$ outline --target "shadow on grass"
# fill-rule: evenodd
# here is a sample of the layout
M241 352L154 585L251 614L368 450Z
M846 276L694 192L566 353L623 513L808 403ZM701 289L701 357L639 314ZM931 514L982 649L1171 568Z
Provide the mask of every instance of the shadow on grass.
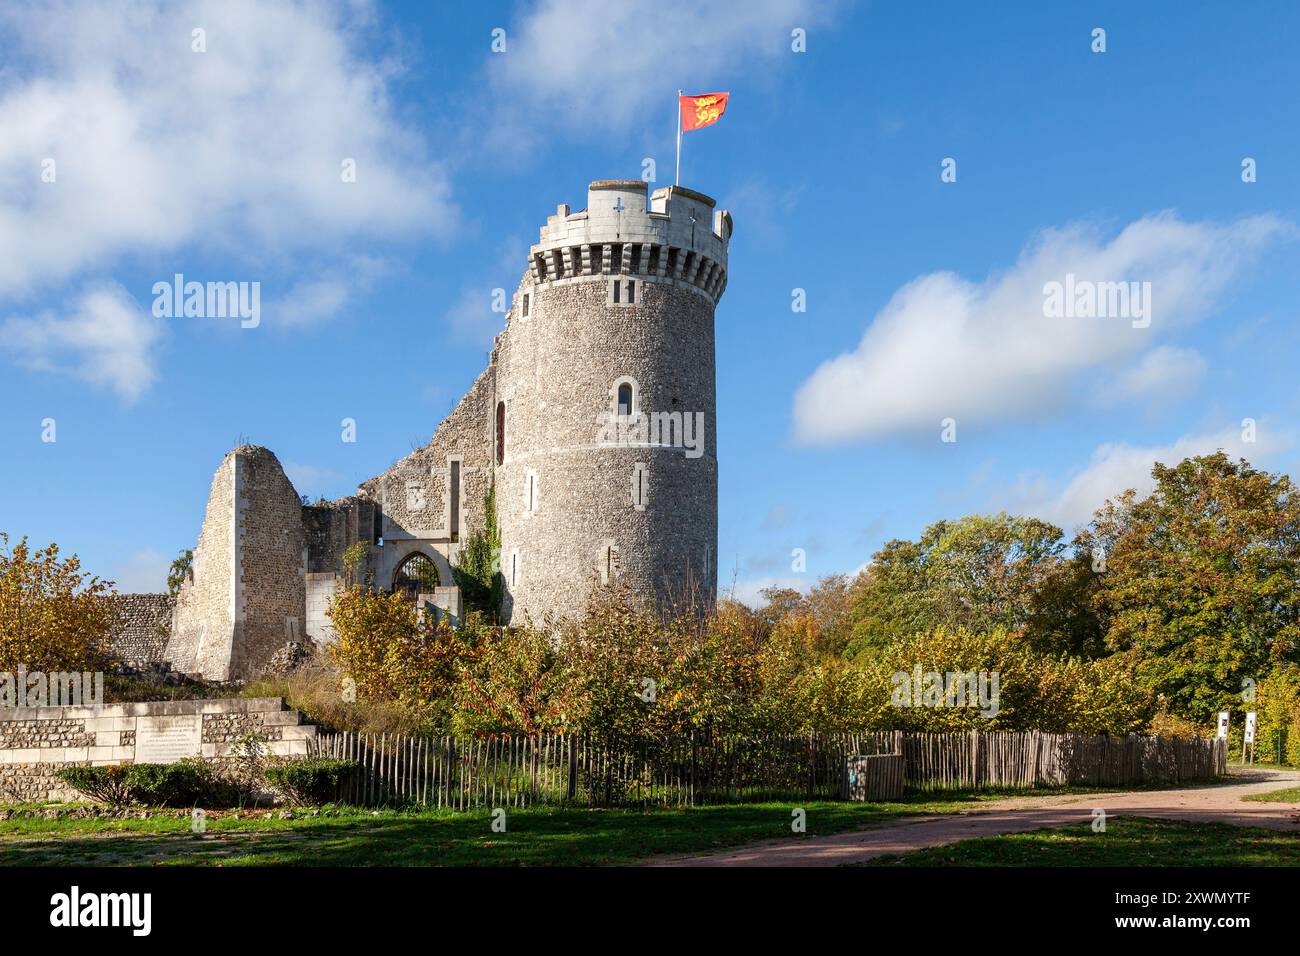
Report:
M1076 867L1196 866L1300 866L1300 834L1270 829L1242 827L1225 823L1122 817L1109 821L1104 833L1093 832L1089 823L1000 836L977 838L897 856L883 856L857 865L865 866Z
M701 852L747 842L817 836L864 826L916 812L914 804L809 803L801 807L807 827L805 835L791 832L793 804L760 804L659 810L519 809L506 811L506 832L494 832L489 811L455 814L414 814L375 818L365 815L273 821L255 827L242 820L195 835L168 820L165 832L149 832L151 821L125 821L139 825L91 832L71 826L39 835L30 832L0 840L0 866L184 865L349 866L595 865L624 862L665 853Z
M81 865L448 866L591 865L626 863L660 855L694 854L771 840L794 840L875 826L906 817L952 814L982 809L983 804L1007 798L1114 792L1114 788L1075 788L910 792L902 800L883 803L824 801L735 804L689 808L605 809L539 807L507 809L505 832L493 832L489 809L458 813L431 811L403 813L346 809L339 813L289 819L237 819L213 814L205 834L191 834L188 819L176 816L120 820L25 817L0 822L0 865L76 866ZM797 834L791 827L793 811L802 810L807 831Z

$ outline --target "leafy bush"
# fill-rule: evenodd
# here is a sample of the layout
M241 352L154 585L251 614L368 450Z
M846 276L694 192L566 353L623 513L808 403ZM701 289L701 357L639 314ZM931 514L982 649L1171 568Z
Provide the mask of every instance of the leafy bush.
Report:
M1147 726L1154 709L1151 693L1137 682L1124 655L1090 661L1039 653L1016 635L996 627L993 631L975 633L962 629L941 629L896 641L863 664L864 694L861 707L869 719L868 729L950 732L967 730L1073 732L1118 735L1139 732ZM923 675L936 674L946 683L948 673L985 673L998 679L996 706L987 708L942 706L907 704L906 699L918 672ZM895 688L901 688L904 706L893 706Z
M115 593L109 583L83 573L77 556L63 559L55 543L37 551L30 548L25 537L11 547L9 536L0 531L0 671L16 672L21 664L30 672L40 671L83 670L103 662L102 648L112 628L116 612L110 597Z
M210 804L224 802L225 794L220 780L208 763L198 758L188 758L169 764L135 764L125 767L125 783L133 800L151 806L183 807L205 802Z
M267 779L296 805L317 805L336 801L341 787L349 781L361 765L355 760L319 758L294 760L266 769Z
M338 637L326 650L328 658L356 683L356 701L397 700L413 712L438 722L449 722L452 694L461 661L467 652L464 633L453 630L445 615L438 621L419 611L403 592L381 593L364 586L347 586L332 600L328 614Z
M123 806L130 802L131 796L126 781L127 766L114 765L93 767L69 767L57 771L57 776L65 783L79 792L91 798L113 806Z
M94 799L116 807L136 803L152 806L186 807L201 803L209 805L224 805L230 801L235 790L202 758L188 758L172 764L142 764L89 767L69 767L57 771L57 776L71 787Z
M1255 700L1236 705L1232 710L1256 710L1258 723L1255 747L1258 760L1274 760L1280 748L1284 762L1294 764L1300 761L1300 667L1287 663L1278 666L1267 676L1258 682ZM1238 715L1233 718L1235 738L1236 725L1244 723L1244 718Z
M456 732L472 735L522 733L529 735L559 731L572 704L566 692L568 680L552 640L546 631L527 626L513 629L491 630L469 653L456 686L457 710L453 721Z

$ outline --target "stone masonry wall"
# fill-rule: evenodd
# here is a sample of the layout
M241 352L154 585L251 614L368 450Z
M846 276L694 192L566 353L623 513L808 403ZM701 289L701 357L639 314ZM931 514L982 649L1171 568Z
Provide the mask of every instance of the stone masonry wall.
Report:
M220 678L245 678L255 675L288 640L302 640L305 617L305 561L307 549L301 501L275 455L263 447L246 447L237 450L237 581L234 637L227 673Z
M430 442L394 464L390 469L360 485L360 493L383 508L383 547L371 549L371 566L377 587L390 588L399 565L416 550L429 556L438 567L442 585L452 585L450 567L467 536L482 529L484 520L482 505L491 477L495 369L491 366L480 375L454 410L439 426ZM458 532L453 539L450 494L452 459L459 458Z
M307 541L301 501L273 452L257 446L240 446L227 454L215 476L190 575L178 595L172 635L165 653L177 670L219 681L250 677L291 639L302 639L305 619L305 566Z
M316 735L316 727L302 724L299 712L286 709L282 698L220 699L104 705L96 711L93 707L53 707L0 709L0 801L85 800L56 777L57 771L67 766L94 766L135 763L140 718L168 717L198 721L200 743L196 755L219 761L230 753L233 742L251 733L263 739L268 752L282 756L305 756L309 739Z
M176 600L169 594L120 594L111 599L115 606L116 624L106 649L118 660L136 666L158 663L166 660L165 651L170 635Z
M213 477L203 523L188 574L177 596L171 635L164 656L179 671L192 674L216 675L227 670L234 623L234 588L235 454L234 450L225 456Z

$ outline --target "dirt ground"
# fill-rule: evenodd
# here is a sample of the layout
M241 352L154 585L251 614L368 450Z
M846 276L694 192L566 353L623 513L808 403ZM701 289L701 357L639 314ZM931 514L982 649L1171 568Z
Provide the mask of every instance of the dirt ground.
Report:
M1095 810L1103 810L1108 817L1124 815L1203 822L1214 822L1300 832L1300 803L1243 802L1243 796L1300 786L1300 771L1252 769L1233 771L1233 778L1227 783L1183 789L1037 797L1016 797L982 806L979 810L953 815L906 818L883 826L800 841L777 841L710 854L658 860L652 866L832 866L855 863L886 854L900 854L977 837L1017 833L1093 821Z

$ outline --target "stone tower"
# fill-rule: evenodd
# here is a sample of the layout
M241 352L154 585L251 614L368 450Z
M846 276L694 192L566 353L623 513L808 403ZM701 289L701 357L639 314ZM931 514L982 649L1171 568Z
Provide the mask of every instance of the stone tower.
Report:
M597 181L589 186L587 208L574 214L563 204L543 227L493 353L495 376L492 459L502 543L501 568L506 580L505 616L510 622L580 611L593 584L624 580L640 595L671 601L710 601L715 593L718 526L714 312L727 283L727 250L733 222L711 198L676 185L649 192L643 181Z
M304 636L327 643L335 638L327 613L357 546L365 560L354 572L382 590L401 591L457 621L463 609L454 571L466 542L485 528L487 492L495 489L507 623L579 614L593 586L626 583L642 599L703 605L716 594L718 509L714 313L726 285L731 218L708 197L676 185L649 192L642 181L598 181L589 186L587 208L574 214L564 204L544 224L486 367L428 442L359 486L357 494L331 502L303 502L272 452L243 445L228 454L215 474L191 569L177 596L164 657L180 670L220 681L257 675L283 646Z

